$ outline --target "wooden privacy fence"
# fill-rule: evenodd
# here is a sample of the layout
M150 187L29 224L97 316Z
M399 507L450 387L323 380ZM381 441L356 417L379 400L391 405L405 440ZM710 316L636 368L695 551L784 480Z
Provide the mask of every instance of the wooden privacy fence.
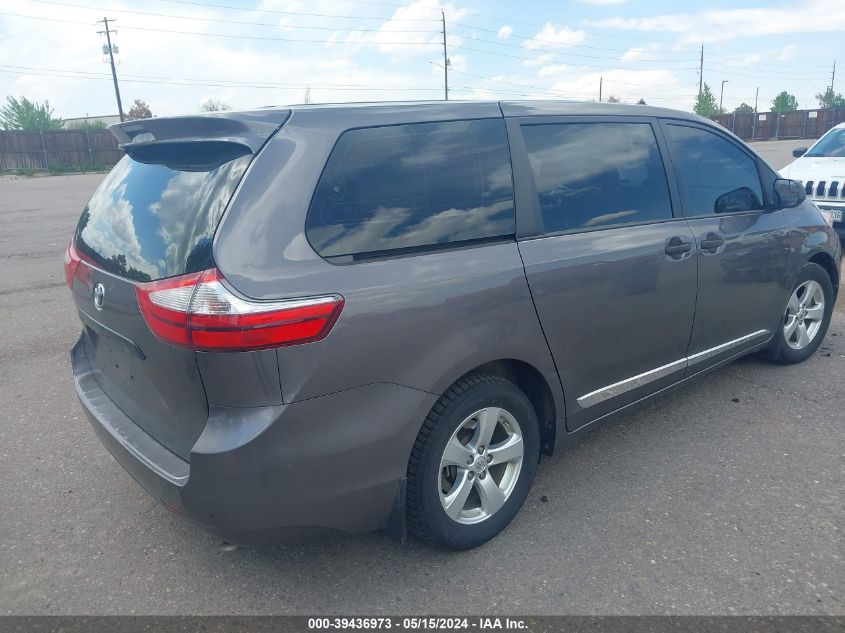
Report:
M845 108L830 108L811 110L797 110L789 112L729 113L712 117L715 121L744 140L806 138L817 138L839 123L845 122Z
M107 130L52 130L39 132L0 131L0 171L17 170L82 169L96 167L112 167L123 155L113 135Z

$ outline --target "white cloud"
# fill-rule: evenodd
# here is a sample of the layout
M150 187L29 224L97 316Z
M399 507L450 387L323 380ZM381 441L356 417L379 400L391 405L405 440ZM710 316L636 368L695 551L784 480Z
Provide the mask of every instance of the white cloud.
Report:
M532 38L525 41L524 46L529 49L534 50L545 48L560 48L573 46L582 43L586 37L586 33L581 30L573 30L565 26L559 27L552 22L547 22L542 29Z
M435 17L439 17L441 6L447 11L451 23L459 23L467 13L465 9L457 9L452 4L441 5L439 0L419 0L411 4L398 7L392 16L380 26L377 32L373 34L360 32L353 33L346 40L372 43L380 52L390 53L396 57L404 57L431 53L443 43L439 24L431 20ZM462 37L447 32L447 45L459 46L462 42ZM420 33L412 31L425 30L430 27L430 33Z
M456 54L449 56L449 68L458 72L467 71L467 57L464 55Z
M532 59L527 59L523 61L523 65L530 67L543 66L548 64L556 58L556 53L543 53Z
M648 56L648 54L656 52L659 48L659 44L649 44L645 46L637 46L629 49L619 58L623 61L638 61Z
M616 69L577 74L558 80L551 86L550 90L560 94L565 98L584 100L598 100L599 84L601 79L603 99L613 95L625 101L633 103L643 97L647 102L662 105L670 105L684 107L688 99L683 95L684 87L671 71L659 69L649 70L631 70L618 68ZM670 88L671 95L666 94L666 85L676 84L677 88Z
M496 36L500 39L508 39L512 35L513 31L512 27L508 25L503 25L498 31Z
M598 5L615 5L622 4L628 0L577 0L580 2L585 4Z
M778 61L788 61L794 59L796 55L796 45L791 43L785 46L778 55L777 58Z
M543 77L559 75L569 71L570 67L564 64L552 64L550 65L541 67L537 72L537 76Z
M642 18L626 18L618 17L586 22L586 24L602 28L645 31L659 31L679 33L681 41L692 43L724 41L740 37L754 37L792 33L805 33L839 31L845 30L845 3L840 0L808 0L797 6L793 4L776 7L708 10L697 13L685 13L667 14Z

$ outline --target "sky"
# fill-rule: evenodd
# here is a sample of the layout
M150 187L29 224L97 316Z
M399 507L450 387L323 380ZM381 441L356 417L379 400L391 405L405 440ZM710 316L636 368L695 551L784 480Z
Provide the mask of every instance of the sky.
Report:
M835 90L845 93L845 0L714 0L707 2L624 0L441 0L256 0L3 0L0 4L0 101L9 95L47 101L62 118L113 114L117 112L109 67L103 54L102 17L113 19L114 41L119 50L117 69L125 111L136 98L146 102L155 116L197 112L203 101L216 98L236 109L304 102L308 90L312 102L443 99L443 43L441 9L445 15L450 99L555 99L598 100L601 81L602 95L690 111L698 91L700 50L704 45L704 77L718 100L723 85L723 106L730 111L742 102L752 105L759 86L759 111L768 110L773 97L783 89L796 96L802 109L817 106L814 95L828 87L835 58L840 60Z

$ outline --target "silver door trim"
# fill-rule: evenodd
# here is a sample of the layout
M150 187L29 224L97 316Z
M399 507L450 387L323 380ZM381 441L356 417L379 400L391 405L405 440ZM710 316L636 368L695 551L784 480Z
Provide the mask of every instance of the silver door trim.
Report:
M590 407L644 385L686 368L688 361L684 358L601 388L577 398L578 405L583 408Z
M760 330L700 352L601 388L581 396L577 400L578 405L583 408L590 407L685 369L689 366L696 364L755 339L770 334L769 330Z
M769 330L759 330L752 333L717 346L697 353L687 357L687 362L691 365L701 362L730 349L752 340L769 334Z

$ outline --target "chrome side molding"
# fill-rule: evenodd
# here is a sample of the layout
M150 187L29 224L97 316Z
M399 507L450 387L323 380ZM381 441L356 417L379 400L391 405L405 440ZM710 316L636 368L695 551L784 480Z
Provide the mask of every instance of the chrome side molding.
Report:
M577 398L578 405L583 408L590 407L665 377L739 346L758 338L769 335L769 330L760 330L686 357L588 393Z

